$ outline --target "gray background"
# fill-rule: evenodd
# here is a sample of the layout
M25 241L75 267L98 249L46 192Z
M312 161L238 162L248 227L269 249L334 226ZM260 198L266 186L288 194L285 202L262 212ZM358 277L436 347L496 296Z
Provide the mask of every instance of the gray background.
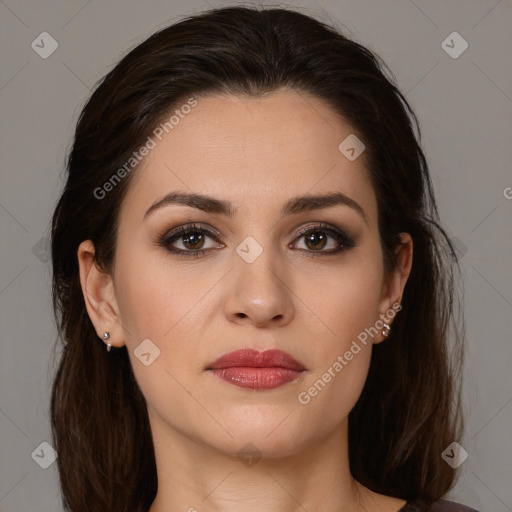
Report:
M457 243L465 280L468 347L464 376L464 396L467 424L463 446L470 456L461 466L461 478L449 497L485 512L512 511L511 468L512 395L510 334L512 313L511 237L510 220L512 209L512 2L504 0L416 0L356 1L313 0L284 3L348 31L349 35L378 53L393 71L403 92L419 116L423 137L444 224ZM96 83L114 64L120 56L156 30L206 8L231 4L217 1L53 0L0 0L0 136L1 158L0 218L1 232L0 305L1 320L0 378L0 512L61 511L55 463L43 470L30 454L41 453L40 443L50 440L48 408L49 388L53 372L51 353L56 334L50 303L50 267L47 242L49 220L63 182L64 160L80 109ZM45 60L30 45L45 30L58 42L57 50ZM452 58L440 44L456 30L470 45L458 58ZM460 42L448 42L456 50L461 49Z

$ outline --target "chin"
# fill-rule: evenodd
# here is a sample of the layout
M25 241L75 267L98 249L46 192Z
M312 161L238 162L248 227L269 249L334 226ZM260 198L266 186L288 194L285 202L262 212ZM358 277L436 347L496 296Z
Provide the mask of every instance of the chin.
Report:
M303 447L307 443L288 432L281 435L268 435L268 431L264 432L257 432L250 430L246 432L235 432L233 438L223 439L221 443L213 445L217 450L223 452L232 457L236 457L243 463L248 457L249 461L248 466L251 466L251 461L263 458L268 459L274 459L285 458L299 453Z
M231 436L222 431L221 435L208 441L220 451L239 457L245 452L254 452L267 458L277 458L290 456L299 452L314 440L316 435L310 431L312 424L307 431L298 423L303 423L296 412L291 414L289 410L278 409L265 407L252 406L252 410L248 410L244 415L235 414L219 418L219 422L225 426ZM319 424L319 430L323 428Z

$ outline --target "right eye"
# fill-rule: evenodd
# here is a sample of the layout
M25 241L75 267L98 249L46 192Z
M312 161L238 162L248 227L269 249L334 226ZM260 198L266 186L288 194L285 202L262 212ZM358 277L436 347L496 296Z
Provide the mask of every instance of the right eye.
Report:
M186 257L194 256L196 257L207 252L207 249L213 248L211 247L204 249L204 243L206 238L217 239L217 235L208 229L199 226L195 225L182 226L167 233L160 240L159 244L165 247L169 252ZM176 241L180 242L185 249L179 248L174 245Z

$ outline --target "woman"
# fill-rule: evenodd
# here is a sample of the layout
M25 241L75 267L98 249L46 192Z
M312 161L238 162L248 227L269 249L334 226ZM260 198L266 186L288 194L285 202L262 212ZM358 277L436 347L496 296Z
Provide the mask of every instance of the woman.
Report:
M51 419L65 508L74 511L296 511L301 510L389 512L472 510L442 499L455 482L455 469L441 455L462 433L458 379L462 358L462 330L453 328L455 252L438 221L436 205L414 113L371 52L316 20L291 10L232 7L204 12L158 32L131 51L102 80L82 111L67 164L68 178L53 217L52 242L54 306L64 347L52 390ZM447 346L450 327L454 342Z

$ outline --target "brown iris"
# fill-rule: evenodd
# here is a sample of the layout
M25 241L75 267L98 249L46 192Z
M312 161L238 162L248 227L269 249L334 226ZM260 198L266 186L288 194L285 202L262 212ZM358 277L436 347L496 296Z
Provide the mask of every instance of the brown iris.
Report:
M203 234L199 232L193 232L182 236L183 240L183 244L187 247L187 245L190 245L189 249L193 250L197 250L201 248L200 246L203 241L204 243L204 234Z
M313 231L305 237L305 242L308 248L312 248L315 250L324 248L326 242L327 236L323 233L319 231ZM309 245L312 244L312 247Z

